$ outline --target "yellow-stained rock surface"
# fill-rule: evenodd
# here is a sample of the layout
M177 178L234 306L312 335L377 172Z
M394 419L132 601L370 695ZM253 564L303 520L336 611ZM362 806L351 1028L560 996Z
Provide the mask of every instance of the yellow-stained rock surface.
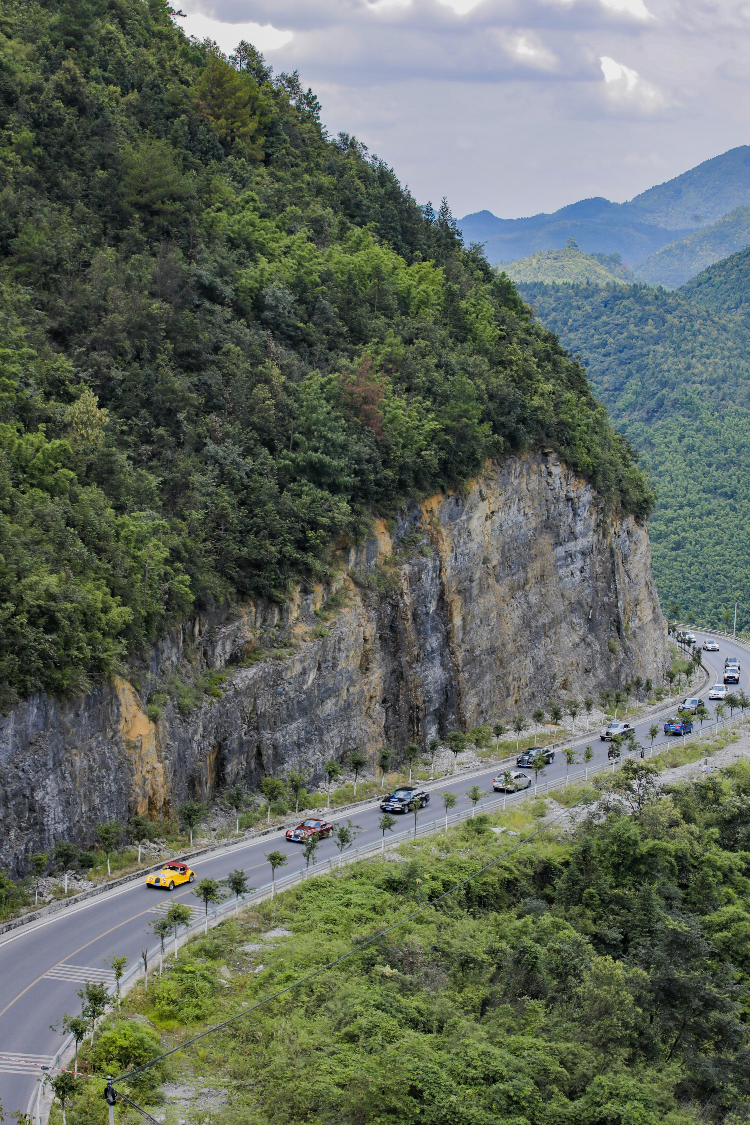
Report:
M83 840L97 822L142 811L159 812L192 796L208 797L223 785L242 779L255 787L265 773L300 768L319 779L324 761L356 747L370 753L385 744L393 747L531 711L538 705L588 696L640 676L660 679L667 657L667 632L652 577L647 527L631 517L613 516L593 489L550 453L528 453L487 466L481 478L458 490L414 503L392 522L377 521L365 544L339 551L331 583L295 589L284 607L256 601L193 619L155 647L148 662L134 667L130 681L116 680L71 703L36 696L0 722L3 838L0 854L4 863L72 834ZM173 687L176 678L193 684L194 706L178 708ZM154 691L167 701L153 724L144 709ZM211 670L227 677L217 686L206 688Z

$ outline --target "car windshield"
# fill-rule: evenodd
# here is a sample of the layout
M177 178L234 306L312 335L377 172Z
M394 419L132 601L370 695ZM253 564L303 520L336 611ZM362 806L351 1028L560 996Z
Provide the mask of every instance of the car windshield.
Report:
M183 867L176 865L168 865L167 870L180 872L183 871Z
M303 822L303 827L319 827L319 822L315 820L307 820Z
M406 799L410 798L412 794L412 790L399 790L394 793L393 796L400 799Z

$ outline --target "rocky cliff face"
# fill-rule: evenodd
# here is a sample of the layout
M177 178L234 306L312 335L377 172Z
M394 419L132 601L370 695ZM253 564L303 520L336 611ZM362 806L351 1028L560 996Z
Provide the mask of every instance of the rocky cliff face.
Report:
M667 633L652 577L647 528L632 519L611 517L592 488L569 471L554 454L528 454L488 466L484 476L463 491L437 495L411 508L389 528L380 523L365 545L340 552L338 579L327 588L297 589L284 607L258 602L193 620L155 647L149 663L73 702L34 697L0 722L1 860L18 868L23 856L66 836L84 842L98 821L126 818L134 812L167 813L189 796L208 797L220 786L243 779L255 787L263 775L300 767L319 778L323 762L357 746L369 753L384 744L397 746L529 711L553 699L581 698L639 675L659 679L666 660Z

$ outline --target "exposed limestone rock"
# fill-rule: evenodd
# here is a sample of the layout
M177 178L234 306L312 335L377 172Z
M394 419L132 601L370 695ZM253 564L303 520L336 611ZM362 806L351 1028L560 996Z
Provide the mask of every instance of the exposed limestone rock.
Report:
M194 619L155 646L149 664L72 702L36 696L0 722L1 861L19 866L20 857L68 836L83 842L99 820L167 812L189 796L209 797L219 786L243 779L255 787L264 773L303 768L319 781L323 762L357 746L370 753L385 743L394 747L524 712L553 699L581 698L639 675L659 680L667 657L667 632L652 577L647 527L630 518L613 518L593 489L550 454L526 454L487 467L484 477L465 489L415 503L391 528L379 522L366 544L340 552L339 578L328 588L296 589L284 607L258 602ZM169 677L196 683L194 708L169 698L156 722L145 714L150 692L170 694ZM210 694L199 692L201 671L224 671L227 679Z

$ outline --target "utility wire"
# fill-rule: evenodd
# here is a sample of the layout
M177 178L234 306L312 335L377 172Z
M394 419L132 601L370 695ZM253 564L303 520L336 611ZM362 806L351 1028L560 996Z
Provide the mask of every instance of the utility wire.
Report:
M344 962L404 924L428 910L471 882L518 850L567 814L570 810L585 801L592 793L600 791L602 784L595 784L590 790L546 825L542 826L498 857L440 895L388 927L362 942L349 951L287 986L273 993L250 1007L244 1009L228 1019L197 1034L139 1067L119 1075L113 1082L127 1081L144 1072L173 1054L182 1050L203 1038L222 1030L231 1024L299 987Z

